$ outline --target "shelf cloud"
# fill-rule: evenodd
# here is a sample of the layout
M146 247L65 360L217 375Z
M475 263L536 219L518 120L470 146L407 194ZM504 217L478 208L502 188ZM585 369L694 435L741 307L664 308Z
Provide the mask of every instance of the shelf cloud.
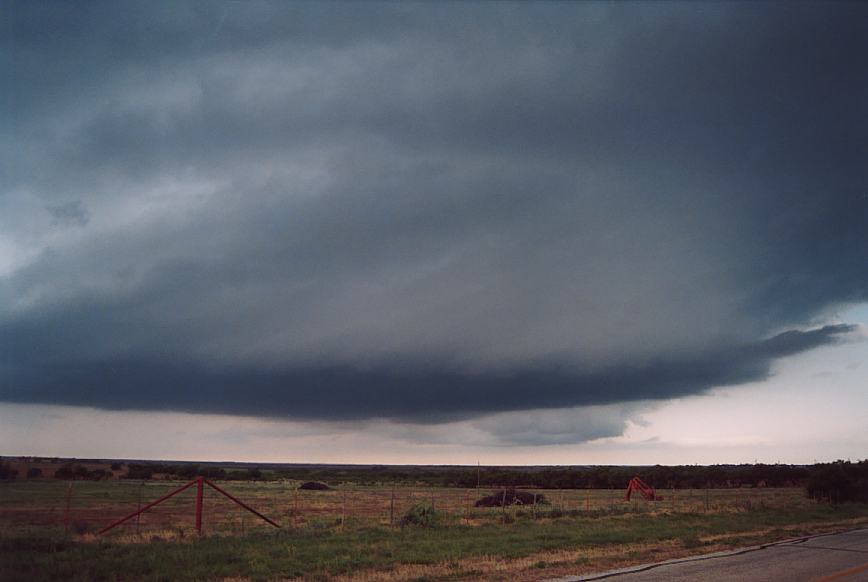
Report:
M857 4L775 6L768 4L623 5L619 4L201 4L193 2L142 6L94 3L82 6L16 4L5 23L0 128L0 401L84 405L108 409L169 410L317 420L387 419L417 423L473 421L505 441L562 442L618 434L634 402L659 401L767 378L777 359L859 336L857 326L835 320L836 309L868 300L868 81L859 55L868 54L868 6ZM519 414L492 429L487 415L605 405L617 410L589 432L543 419L532 428Z

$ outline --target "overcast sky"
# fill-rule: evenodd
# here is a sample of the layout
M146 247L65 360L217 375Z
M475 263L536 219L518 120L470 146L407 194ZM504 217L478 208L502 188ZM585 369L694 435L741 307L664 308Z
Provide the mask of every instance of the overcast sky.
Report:
M471 462L481 456L504 463L809 461L858 455L866 418L852 409L866 402L868 269L868 5L861 3L135 3L3 2L0 31L0 413L3 454L365 462ZM140 443L151 426L163 436ZM740 436L724 429L741 417Z

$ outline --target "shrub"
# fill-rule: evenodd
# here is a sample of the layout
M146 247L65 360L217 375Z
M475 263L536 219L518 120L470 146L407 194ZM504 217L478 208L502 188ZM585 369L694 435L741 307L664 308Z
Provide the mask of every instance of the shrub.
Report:
M30 479L38 478L42 477L43 473L41 469L37 467L30 467L27 472L27 478Z
M73 480L99 480L112 476L109 472L103 469L88 470L85 466L78 464L66 464L56 470L54 475L56 479Z
M199 475L200 475L208 479L226 479L226 472L223 468L217 467L205 467L200 470Z
M8 464L0 460L0 480L13 480L17 478L18 471Z
M439 519L438 514L430 504L426 503L422 503L411 506L400 521L402 526L409 526L432 527L436 525Z
M475 504L476 507L497 507L515 505L526 505L530 506L535 503L538 505L549 503L542 494L517 490L513 488L506 489L498 491L491 495L479 499Z
M246 470L245 479L250 480L261 480L263 477L261 470L257 468L251 468Z
M151 480L153 473L153 468L147 465L130 463L128 466L127 474L122 478L144 480Z
M327 484L319 482L310 481L303 483L297 489L304 490L330 490L330 488Z
M815 465L812 469L807 486L807 493L809 497L819 500L826 499L833 503L851 501L868 502L868 460L855 463L839 460L833 463Z
M55 478L60 479L70 480L74 478L74 473L72 465L67 464L62 466L55 471Z
M104 469L96 469L89 472L87 476L88 479L96 481L104 479L111 478L112 474Z

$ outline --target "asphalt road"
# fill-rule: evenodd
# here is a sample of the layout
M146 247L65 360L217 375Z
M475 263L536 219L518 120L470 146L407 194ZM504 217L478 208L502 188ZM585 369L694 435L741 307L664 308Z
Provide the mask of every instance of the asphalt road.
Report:
M706 581L785 582L839 582L868 581L868 528L841 533L820 536L731 552L707 555L586 576L560 578L557 582L573 582L595 580L605 580L609 582L700 582Z

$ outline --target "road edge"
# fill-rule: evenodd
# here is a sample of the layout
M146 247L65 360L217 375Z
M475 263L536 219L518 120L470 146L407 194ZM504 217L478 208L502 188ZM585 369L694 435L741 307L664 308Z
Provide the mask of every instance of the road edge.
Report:
M580 576L570 576L546 579L541 582L588 582L607 578L619 575L639 573L663 566L729 557L753 552L780 545L801 543L813 539L855 531L868 530L867 526L863 526L785 539L753 546L748 546L731 550L727 550L649 563Z

